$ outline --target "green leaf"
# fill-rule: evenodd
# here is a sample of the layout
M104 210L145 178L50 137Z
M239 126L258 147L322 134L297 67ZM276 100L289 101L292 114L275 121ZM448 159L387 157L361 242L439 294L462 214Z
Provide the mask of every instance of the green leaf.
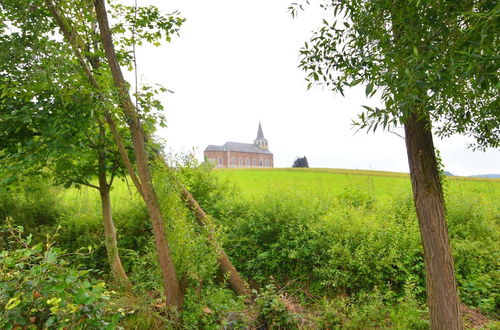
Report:
M367 96L370 95L370 94L373 90L374 85L372 85L374 84L370 82L370 83L366 86L365 93Z
M9 300L5 306L6 311L7 310L10 310L14 308L20 304L22 299L15 297Z

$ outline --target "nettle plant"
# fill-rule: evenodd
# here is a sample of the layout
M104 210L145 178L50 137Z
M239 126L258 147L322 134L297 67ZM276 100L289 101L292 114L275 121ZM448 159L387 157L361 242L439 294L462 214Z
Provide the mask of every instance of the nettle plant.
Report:
M90 279L90 270L80 270L70 266L63 251L53 245L53 240L57 233L52 236L48 236L45 244L31 245L32 236L23 237L23 230L22 226L14 227L10 221L1 229L3 237L8 237L6 241L8 248L0 253L0 329L31 328L73 328L77 327L104 328L113 328L119 319L120 313L115 313L109 301L114 292L107 290L104 282L98 282Z

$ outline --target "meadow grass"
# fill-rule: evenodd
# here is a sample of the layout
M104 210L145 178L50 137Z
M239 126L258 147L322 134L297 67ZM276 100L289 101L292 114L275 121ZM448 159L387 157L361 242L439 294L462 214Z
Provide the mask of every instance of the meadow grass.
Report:
M74 214L92 214L97 216L101 214L101 202L98 189L82 186L79 188L64 189L60 195L60 199L63 206L69 207ZM111 193L111 206L113 210L117 210L123 208L140 198L130 180L120 179L116 179L112 186ZM97 182L92 182L93 184L97 184Z
M395 197L406 194L411 194L411 182L407 173L360 170L313 168L306 169L284 168L274 168L272 169L219 169L214 171L217 176L228 179L240 189L244 198L256 198L271 194L281 193L300 192L311 197L321 197L326 198L332 195L336 195L348 190L360 190L375 197L381 202L393 199ZM461 177L447 177L447 184L446 191L447 195L468 199L473 198L480 198L497 205L497 211L500 206L500 179L492 179Z
M374 197L381 203L388 202L399 196L406 195L411 195L411 182L407 173L379 171L340 169L314 168L273 168L271 169L217 169L213 171L215 175L235 185L243 198L247 200L258 199L273 195L306 195L313 199L327 200L348 190L361 191ZM447 177L446 196L461 200L477 200L493 206L490 210L497 213L493 217L500 217L500 179L493 179L462 177ZM61 195L63 204L70 207L75 212L83 214L93 213L100 214L101 208L98 190L84 186L79 189L65 189ZM112 208L116 210L128 205L139 198L130 180L115 180L111 193Z

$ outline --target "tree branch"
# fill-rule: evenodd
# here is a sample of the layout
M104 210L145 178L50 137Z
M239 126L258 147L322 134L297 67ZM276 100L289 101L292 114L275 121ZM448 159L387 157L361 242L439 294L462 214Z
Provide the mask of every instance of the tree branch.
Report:
M405 140L405 137L396 132L392 131L389 129L387 131L399 137L404 140Z

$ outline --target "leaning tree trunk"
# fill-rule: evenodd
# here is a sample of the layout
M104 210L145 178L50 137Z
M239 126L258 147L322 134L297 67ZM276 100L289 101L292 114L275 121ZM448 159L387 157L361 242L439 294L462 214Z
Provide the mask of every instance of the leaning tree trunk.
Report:
M98 153L99 171L98 175L99 185L99 189L101 200L103 220L105 243L108 258L112 274L115 281L118 285L123 287L130 292L132 291L132 286L123 268L118 250L116 231L112 218L112 214L110 198L110 188L107 182L106 173L106 168L105 155L101 149Z
M432 135L428 118L418 118L417 114L413 113L405 125L406 142L414 200L424 249L424 257L426 272L426 286L432 329L463 329L459 299L454 272L454 265L446 222L443 193L438 171Z
M138 170L139 177L141 182L142 192L153 226L155 241L162 273L164 290L167 306L171 306L180 309L182 305L183 297L179 283L177 279L175 270L169 247L167 243L163 219L161 214L157 196L153 188L146 150L144 137L138 115L129 94L128 88L117 59L113 43L104 2L103 0L95 0L94 3L102 41L107 59L112 75L115 84L119 92L123 110L126 117L131 132Z
M227 255L222 247L218 242L215 236L214 224L211 221L191 193L183 186L179 184L180 193L187 206L195 216L198 224L207 230L207 237L210 243L215 249L217 253L217 257L220 271L224 274L228 274L228 283L236 294L251 297L251 292L248 285L238 272ZM164 162L166 167L166 163Z

